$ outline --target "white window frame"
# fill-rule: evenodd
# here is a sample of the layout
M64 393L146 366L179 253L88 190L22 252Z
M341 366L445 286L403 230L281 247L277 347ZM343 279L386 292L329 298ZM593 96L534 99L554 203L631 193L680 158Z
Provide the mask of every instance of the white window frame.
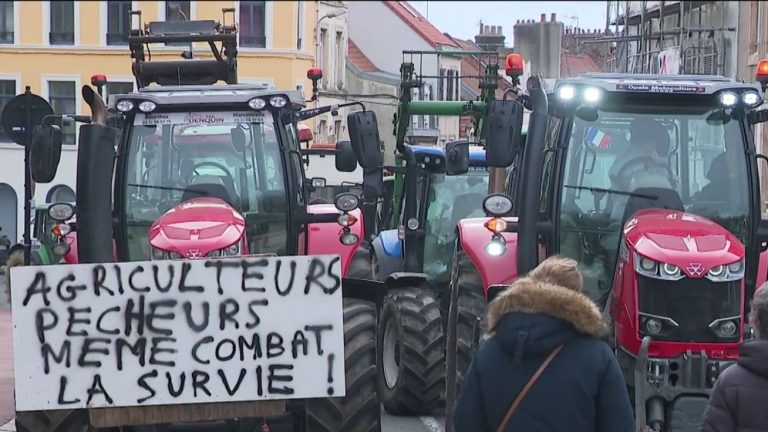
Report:
M17 74L11 73L4 73L0 75L0 80L15 80L15 91L16 95L21 94L21 74L15 73ZM11 145L18 148L18 145L12 141L0 141L0 147L7 145ZM14 7L18 6L14 3Z
M82 87L80 75L62 74L45 74L41 76L41 97L47 101L49 100L49 81L65 81L74 82L75 86L75 115L82 115L82 103L81 96L78 90ZM61 146L63 150L70 149L78 149L79 131L79 127L75 123L75 142L71 145L66 144Z
M48 47L66 49L71 49L80 45L80 0L74 0L74 45L51 45L49 36L51 24L50 19L50 0L47 0L42 2L43 16L42 41L42 45ZM17 1L14 6L18 5Z
M304 2L300 0L297 3L297 46L296 50L300 52L304 50L306 43L304 24L304 15L305 11L304 6ZM299 41L301 42L299 47Z
M266 49L273 49L273 1L265 1L265 48L244 47L238 46L238 51L243 52L255 52L262 51ZM235 16L235 22L239 29L239 22L240 0L234 2Z
M347 36L344 27L340 26L334 26L333 67L333 90L343 90L345 87L345 76L346 64ZM342 36L337 49L336 40L339 34ZM339 88L339 83L342 86Z
M108 30L108 8L107 1L99 1L99 30L100 28L99 37L99 45L103 47L113 48L122 50L126 47L122 45L113 46L107 45L106 36ZM131 3L131 10L134 11L139 10L138 1L134 0ZM131 24L129 21L129 28Z
M19 12L20 6L20 2L14 0L13 5L13 14L14 36L14 45L19 45L21 42L20 16ZM18 88L17 92L18 94ZM18 83L17 86L18 87Z

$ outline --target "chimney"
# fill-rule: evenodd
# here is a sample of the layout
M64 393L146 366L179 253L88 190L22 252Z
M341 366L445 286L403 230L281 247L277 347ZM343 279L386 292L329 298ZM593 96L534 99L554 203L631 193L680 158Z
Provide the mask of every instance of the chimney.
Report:
M551 17L550 21L554 23L555 21L556 23L556 13L551 13Z
M503 35L502 28L502 26L498 26L497 31L497 35Z
M546 22L546 14L544 13L542 13L540 18L540 22Z

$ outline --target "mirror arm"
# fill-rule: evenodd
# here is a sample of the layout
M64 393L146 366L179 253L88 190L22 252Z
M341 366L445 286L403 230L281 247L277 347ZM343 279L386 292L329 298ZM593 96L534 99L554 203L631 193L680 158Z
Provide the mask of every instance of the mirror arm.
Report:
M45 116L42 120L42 125L53 125L60 122L65 118L73 120L76 122L90 124L92 121L90 116L78 115L51 115Z
M348 102L350 103L337 104L331 105L315 108L306 109L301 111L296 114L298 121L302 121L326 113L333 111L336 111L340 108L351 106L358 105L362 108L362 111L366 111L365 106L360 102Z

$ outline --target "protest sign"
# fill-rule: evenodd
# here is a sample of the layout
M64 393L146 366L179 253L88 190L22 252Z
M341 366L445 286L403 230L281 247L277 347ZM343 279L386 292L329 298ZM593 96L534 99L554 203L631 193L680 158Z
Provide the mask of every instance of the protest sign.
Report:
M334 256L253 257L215 260L163 261L15 267L11 272L16 407L17 411L198 403L345 396L343 319L340 257Z

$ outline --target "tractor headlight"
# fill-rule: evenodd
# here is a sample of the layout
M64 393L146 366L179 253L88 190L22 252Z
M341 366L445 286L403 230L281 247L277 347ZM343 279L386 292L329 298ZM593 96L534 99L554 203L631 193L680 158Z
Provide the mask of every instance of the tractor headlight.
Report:
M741 279L744 277L745 267L744 259L725 265L712 266L706 276L710 280L716 282L723 282L736 281Z
M720 338L732 338L737 336L738 330L739 325L741 320L741 316L735 316L718 319L713 321L707 327Z
M258 98L253 98L255 99L251 99L248 103L249 107L255 110L259 110L263 109L266 105L266 101L262 99Z
M135 106L133 102L129 100L121 100L117 102L116 106L119 112L128 112L134 109L134 105Z
M754 108L761 104L761 98L758 93L753 91L749 91L742 95L742 102L750 108Z
M601 98L602 94L599 88L593 87L589 87L584 90L583 95L584 101L590 104L594 104L598 102Z
M281 96L274 96L270 98L270 105L271 105L276 108L280 108L284 107L287 103L287 101L285 97Z
M642 313L642 311L639 315L640 332L652 336L657 336L679 327L678 323L672 319L667 317Z
M156 105L154 102L148 101L144 101L139 104L139 110L146 113L154 111L156 109Z
M485 249L487 254L491 256L495 257L503 255L506 249L506 243L503 237L497 234L492 237L490 242L486 245Z
M635 269L638 274L652 278L666 280L678 280L684 277L684 275L676 265L668 263L661 263L649 258L635 254Z
M349 232L343 234L340 238L341 243L347 246L349 246L353 245L358 242L359 238L356 234Z
M558 96L561 100L565 101L569 101L573 99L576 95L576 91L574 87L570 85L564 85L558 89Z
M507 196L503 194L494 194L486 197L483 201L483 210L489 215L496 217L501 217L511 212L513 205L512 200Z
M724 92L719 95L719 99L721 104L726 107L732 107L737 104L738 99L737 95L735 93L731 92Z
M209 252L206 256L211 258L222 257L228 257L239 256L241 252L240 249L240 241L239 241L227 247L219 249Z
M151 260L159 260L178 259L182 259L183 257L182 255L176 252L172 252L163 250L158 248L152 247Z

